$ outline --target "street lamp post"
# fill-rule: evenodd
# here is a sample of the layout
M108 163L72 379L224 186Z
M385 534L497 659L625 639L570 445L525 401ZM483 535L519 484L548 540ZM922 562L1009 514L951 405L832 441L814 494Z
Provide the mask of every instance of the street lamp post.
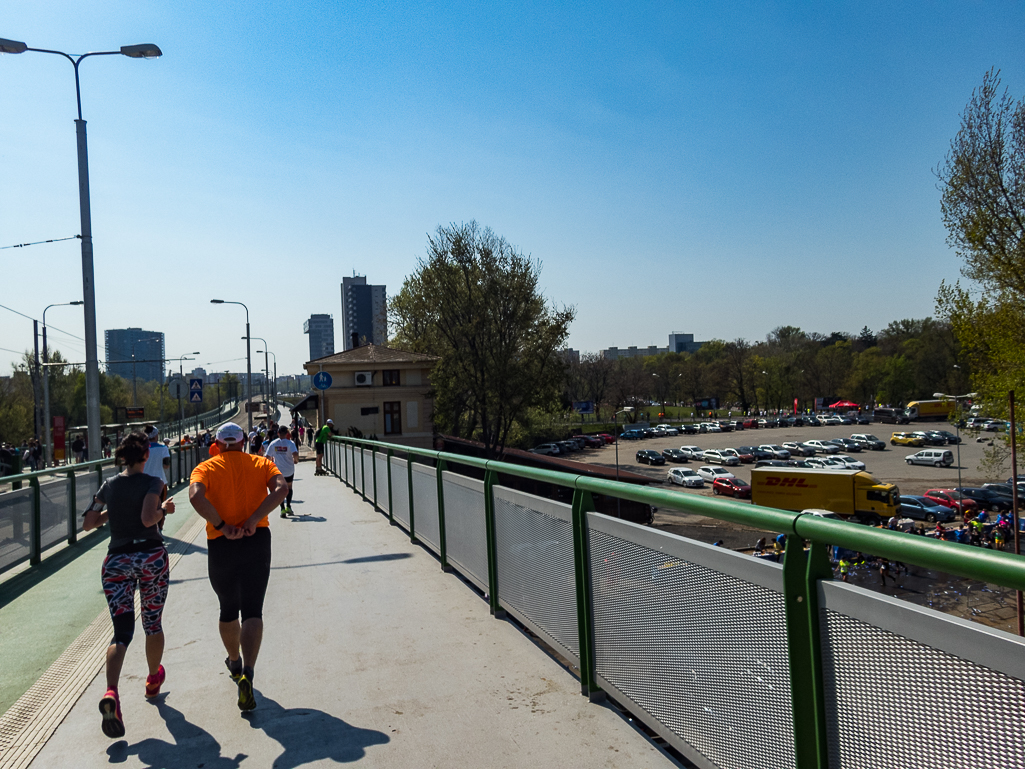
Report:
M277 400L277 389L276 358L276 354L270 350L270 354L273 358L273 382L271 391L273 404L276 411L278 403ZM263 352L258 350L257 354Z
M42 315L43 321L42 337L43 345L43 363L44 417L44 428L46 451L45 461L47 466L53 466L53 452L52 435L50 425L51 420L48 381L48 359L47 336L46 313L50 308L60 306L75 306L82 305L84 301L78 300L73 302L52 304L45 307Z
M179 377L180 375L178 390L179 412L179 435L184 435L184 420L183 405L181 397L182 388L184 385L183 364L183 360L187 359L192 360L196 360L187 356L192 355L200 355L199 350L191 353L186 353L179 357Z
M970 400L978 396L975 392L962 395L950 395L942 393L934 393L932 397L942 400L954 400L956 409L955 422L957 455L958 473L958 490L959 498L963 500L963 494L960 490L962 486L960 450L961 442L959 428L961 419L960 408L961 401L966 400ZM964 512L962 507L961 514Z
M262 351L257 350L257 354L263 353L265 356L265 372L264 395L266 401L269 394L267 381L270 373L269 368L269 362L267 349L267 341L262 338L253 336L252 339L262 341L266 350ZM250 341L247 338L247 347ZM248 329L247 334L248 336Z
M74 66L78 118L76 122L80 208L84 318L86 357L86 383L88 454L90 460L97 460L101 457L99 378L95 302L95 295L87 146L86 123L82 116L79 65L87 57L105 55L123 55L133 58L157 58L163 54L157 45L151 44L123 46L117 51L91 52L76 56L55 50L31 48L24 43L0 38L0 53L20 54L29 51L59 55L69 60Z
M614 413L615 452L616 474L616 481L619 482L619 472L618 449L620 437L618 434L618 425L617 418L619 413L630 413L634 411L634 407L628 407ZM619 497L617 495L617 516L621 518L621 506Z
M247 353L247 400L248 430L247 435L252 432L252 392L251 369L251 353L250 326L248 308L244 303L232 301L227 301L219 299L212 299L210 303L217 304L236 304L241 306L245 309L246 315L246 334L245 334Z

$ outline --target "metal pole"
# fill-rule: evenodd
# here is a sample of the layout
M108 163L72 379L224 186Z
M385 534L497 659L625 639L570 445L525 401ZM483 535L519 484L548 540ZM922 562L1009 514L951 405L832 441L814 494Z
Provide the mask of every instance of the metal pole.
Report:
M1020 556L1021 552L1018 500L1016 441L1015 398L1014 390L1010 390L1009 397L1012 478L1011 488L1013 524L1014 528L1014 548L1015 554ZM1023 606L1023 594L1021 590L1016 590L1016 597L1017 619L1018 632L1020 636L1025 636L1025 606Z
M50 426L51 422L48 379L48 366L44 364L43 372L44 414L45 456L44 460L47 467L53 466L53 450L51 429ZM43 337L43 363L48 364L47 336L45 321L45 310L44 312L44 322L42 331Z
M251 368L251 350L250 327L248 316L248 310L246 307L246 313L247 317L246 328L247 364L247 402L248 424L247 441L248 439L248 434L252 432L252 391Z
M32 377L34 407L33 412L33 417L35 437L37 441L40 439L41 427L41 407L39 351L39 325L38 321L33 320L34 362L34 371Z
M86 121L80 118L76 120L80 203L81 251L82 259L86 369L87 448L89 461L100 459L100 409L94 276L87 144ZM76 90L78 90L78 62L75 62Z
M615 450L616 478L617 484L619 481L618 443L619 438L618 429L618 412L614 412L614 428ZM621 518L621 502L619 497L617 495L617 517Z

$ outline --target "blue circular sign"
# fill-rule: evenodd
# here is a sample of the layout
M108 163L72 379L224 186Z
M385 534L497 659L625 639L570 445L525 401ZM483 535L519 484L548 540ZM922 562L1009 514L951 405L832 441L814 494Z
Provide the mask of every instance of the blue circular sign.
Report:
M331 387L332 381L332 377L326 372L321 371L313 377L313 384L316 389L325 390Z

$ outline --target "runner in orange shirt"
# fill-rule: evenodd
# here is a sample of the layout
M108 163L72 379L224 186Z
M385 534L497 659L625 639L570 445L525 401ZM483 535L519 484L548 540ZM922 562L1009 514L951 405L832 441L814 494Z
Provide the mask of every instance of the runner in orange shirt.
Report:
M192 505L207 522L208 571L211 584L218 597L220 608L219 632L228 655L225 661L232 678L238 685L238 708L245 712L257 707L253 687L254 670L263 636L262 613L271 564L271 540L268 516L286 497L289 490L284 478L271 460L244 453L245 433L235 423L226 423L219 428L215 437L221 452L192 470L189 494Z

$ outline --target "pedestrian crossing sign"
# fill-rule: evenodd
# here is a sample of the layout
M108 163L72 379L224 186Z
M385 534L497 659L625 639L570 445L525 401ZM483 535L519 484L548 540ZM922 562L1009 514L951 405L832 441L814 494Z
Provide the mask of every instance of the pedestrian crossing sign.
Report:
M189 399L190 403L202 403L203 399L202 390L192 392Z

